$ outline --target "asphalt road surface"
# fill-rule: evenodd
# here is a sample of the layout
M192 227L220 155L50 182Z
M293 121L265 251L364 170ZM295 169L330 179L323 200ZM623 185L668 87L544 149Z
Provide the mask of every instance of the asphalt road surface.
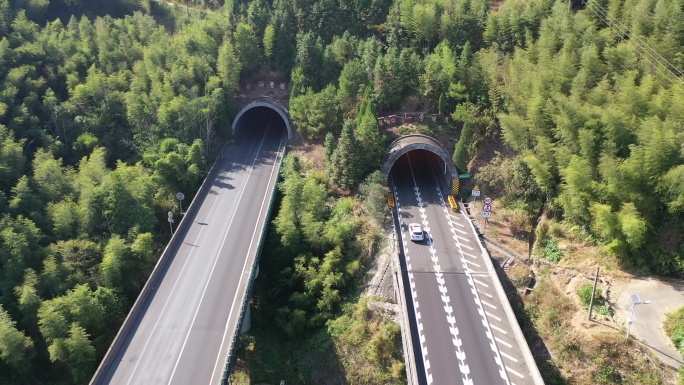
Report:
M408 306L413 305L412 331L415 354L421 384L467 384L486 385L534 383L523 355L526 342L517 340L495 287L484 261L476 236L464 215L453 213L449 208L446 193L439 181L442 177L443 161L427 151L411 151L396 162L391 173L391 184L395 197L397 215L395 225L401 228L401 245L403 249L402 272L404 279ZM421 242L411 242L407 226L414 222L422 225L427 238Z
M167 270L154 286L156 290L147 301L145 313L130 322L136 323L124 340L121 348L115 354L112 365L99 383L123 385L178 384L187 385L218 384L221 378L233 333L236 327L250 272L256 256L260 234L276 179L286 140L286 131L281 119L265 114L257 119L248 134L244 135L239 145L231 147L215 166L220 168L206 194L195 198L203 200L194 217L184 219L192 221L181 242L176 242L175 252Z

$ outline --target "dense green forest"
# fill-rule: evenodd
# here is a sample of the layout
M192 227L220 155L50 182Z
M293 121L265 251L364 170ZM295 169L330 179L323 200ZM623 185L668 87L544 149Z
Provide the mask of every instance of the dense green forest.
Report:
M682 275L684 267L684 131L684 0L596 0L587 4L545 0L509 1L494 5L485 0L320 0L188 1L172 7L152 1L0 0L0 359L0 383L87 383L168 239L164 213L174 207L173 193L181 191L191 196L203 178L222 139L229 137L238 82L263 75L291 81L290 113L301 137L325 145L325 161L321 164L290 154L283 167L279 210L272 224L265 255L271 261L254 290L255 319L274 319L283 339L318 341L326 334L349 383L397 383L403 377L396 325L375 319L355 304L368 265L379 244L384 215L385 183L376 171L387 141L377 126L377 116L395 110L449 113L456 119L454 161L463 171L487 139L503 140L507 149L480 172L508 205L524 211L531 225L544 213L568 224L588 241L601 245L625 266L663 275ZM303 366L291 374L305 383L316 378ZM360 368L384 368L371 377Z

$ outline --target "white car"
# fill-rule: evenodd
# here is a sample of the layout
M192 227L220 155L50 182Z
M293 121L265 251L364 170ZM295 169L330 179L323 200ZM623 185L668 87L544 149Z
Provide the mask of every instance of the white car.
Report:
M409 231L410 237L412 241L423 241L424 239L424 233L422 228L420 224L416 223L412 223L410 224L409 225Z

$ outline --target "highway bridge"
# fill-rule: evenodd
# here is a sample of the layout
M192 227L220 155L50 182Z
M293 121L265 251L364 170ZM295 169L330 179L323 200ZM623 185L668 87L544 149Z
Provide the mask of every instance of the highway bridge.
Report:
M249 288L256 274L256 260L266 225L286 142L291 128L275 105L254 104L242 110L233 130L239 144L226 148L213 167L163 254L92 380L91 384L143 385L160 384L221 384L229 354L248 306Z
M293 133L286 109L275 100L257 98L246 104L236 117L233 127L237 144L230 145L217 160L189 208L94 376L90 384L225 384L233 347L248 313L251 284L258 273L258 256L269 218L275 187L287 140ZM403 327L409 384L543 384L487 254L482 248L471 224L465 216L451 212L445 198L452 180L458 175L447 150L435 139L421 135L401 137L392 144L382 168L396 197L395 224L399 241L398 266L399 295L406 321ZM407 224L420 222L426 230L427 240L418 244L407 240Z

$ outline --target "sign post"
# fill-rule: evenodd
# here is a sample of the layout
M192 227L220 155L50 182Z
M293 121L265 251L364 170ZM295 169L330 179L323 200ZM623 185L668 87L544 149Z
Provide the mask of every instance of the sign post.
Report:
M185 197L183 193L181 192L179 192L176 194L176 198L179 202L180 210L180 214L182 215L184 214L182 208L182 199L183 201Z
M173 216L173 212L171 211L169 211L167 215L168 215L168 221L170 225L171 236L172 234L173 236L173 225L174 221Z
M486 230L487 221L488 223L488 218L490 218L492 213L492 208L491 206L492 202L492 198L488 197L485 197L483 201L484 205L483 206L483 217L485 221L484 227Z
M475 186L471 192L471 194L474 198L475 196L475 201L477 201L477 197L479 197L481 192L478 185L475 185Z

